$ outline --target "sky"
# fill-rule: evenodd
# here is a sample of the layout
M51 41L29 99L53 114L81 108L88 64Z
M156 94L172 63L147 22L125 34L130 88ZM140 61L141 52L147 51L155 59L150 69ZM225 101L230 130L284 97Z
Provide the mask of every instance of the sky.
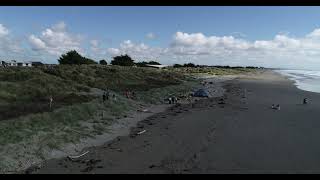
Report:
M243 66L259 66L279 68L320 70L320 7L275 7L271 6L265 7L243 6L229 7L219 6L213 7L189 6L173 7L163 6L97 7L92 6L88 7L79 6L59 7L51 7L40 6L36 7L0 7L0 60L41 61L48 63L57 63L57 59L64 53L70 50L77 50L80 54L98 61L105 58L109 63L115 55L128 54L137 61L143 61L156 60L163 64L187 63L191 62L197 64Z

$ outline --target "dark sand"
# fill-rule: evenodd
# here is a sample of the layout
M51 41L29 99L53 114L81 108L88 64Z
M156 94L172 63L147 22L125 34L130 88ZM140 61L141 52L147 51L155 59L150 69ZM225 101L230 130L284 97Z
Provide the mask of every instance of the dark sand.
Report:
M249 77L245 77L225 82L226 93L223 97L224 103L220 104L220 98L204 99L192 104L175 106L166 111L152 116L138 123L138 127L132 129L131 135L119 138L102 146L89 148L90 152L76 161L72 161L67 158L52 160L45 163L43 167L37 170L29 169L32 173L320 173L320 94L303 91L296 88L292 82L268 70L262 74ZM274 110L270 108L272 104L281 104L281 110ZM307 105L301 105L304 97L311 99L311 103ZM145 129L147 131L139 136L135 134ZM248 94L243 97L245 88Z

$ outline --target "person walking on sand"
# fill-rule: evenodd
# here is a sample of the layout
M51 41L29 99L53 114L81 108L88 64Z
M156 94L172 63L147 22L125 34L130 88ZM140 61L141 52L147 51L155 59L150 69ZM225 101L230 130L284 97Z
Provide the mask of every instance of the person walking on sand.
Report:
M129 97L129 92L127 88L125 91L125 95L128 99Z
M54 97L50 96L49 101L50 110L52 108L53 98Z
M172 104L175 104L175 99L173 95L171 98Z
M108 89L106 91L106 100L109 100L110 93Z
M178 103L178 98L176 97L174 97L175 103Z
M136 95L134 91L132 91L131 99L132 97L132 99L136 99Z
M303 100L303 104L307 104L307 98L304 98Z
M277 110L280 110L280 106L279 103L276 107Z

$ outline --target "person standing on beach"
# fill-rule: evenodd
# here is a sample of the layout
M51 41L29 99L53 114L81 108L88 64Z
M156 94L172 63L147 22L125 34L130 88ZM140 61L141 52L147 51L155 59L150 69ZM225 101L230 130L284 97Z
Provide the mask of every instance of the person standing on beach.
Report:
M109 100L110 93L108 89L107 88L105 93L106 95L106 100Z
M132 99L136 99L136 95L134 91L132 91L131 97Z
M49 101L50 110L52 108L53 98L54 97L50 96Z
M102 96L103 102L104 103L106 99L106 93L104 92Z
M303 100L303 104L307 104L307 98L304 98Z
M129 91L130 90L126 89L125 94L125 95L129 100Z

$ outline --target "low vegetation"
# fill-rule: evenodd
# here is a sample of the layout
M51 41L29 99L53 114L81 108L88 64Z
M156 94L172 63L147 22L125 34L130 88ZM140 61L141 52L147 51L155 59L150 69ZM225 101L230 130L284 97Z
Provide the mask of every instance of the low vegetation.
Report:
M231 75L247 73L253 72L257 70L258 70L258 68L254 68L238 67L228 67L230 68L222 67L182 67L184 66L177 68L170 68L169 67L170 71L175 72L181 74L190 74L188 75L197 74L218 75Z
M225 75L252 72L250 68L223 68L195 67L190 63L180 68L168 68L163 70L145 67L146 62L142 62L140 67L132 67L133 60L129 57L121 56L120 60L115 57L111 64L119 64L110 66L102 60L99 64L94 63L90 59L83 57L75 51L64 54L59 60L60 65L54 66L44 66L29 68L0 68L0 172L6 172L27 167L29 161L38 162L48 157L47 153L53 149L59 149L62 144L79 142L83 138L93 137L108 131L108 126L114 121L127 115L142 104L155 104L164 103L164 99L172 95L178 96L186 94L199 84L191 75L198 74ZM116 94L117 100L112 99L102 104L101 95L105 89L111 90L111 94ZM136 99L131 100L124 97L124 90L135 91ZM49 98L53 96L53 103L50 108ZM150 63L157 64L154 60Z

